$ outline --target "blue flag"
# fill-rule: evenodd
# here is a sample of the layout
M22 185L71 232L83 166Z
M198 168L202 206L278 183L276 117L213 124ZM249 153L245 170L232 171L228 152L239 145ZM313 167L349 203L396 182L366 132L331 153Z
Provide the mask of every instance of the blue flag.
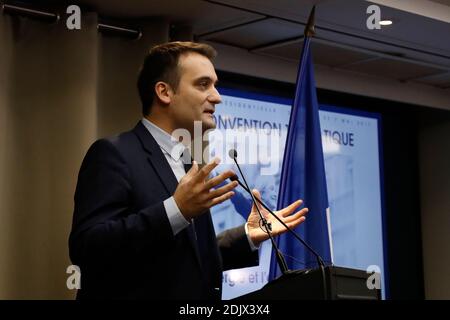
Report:
M326 264L330 264L332 259L328 219L328 201L319 115L312 61L310 51L310 36L305 38L297 79L295 98L291 112L281 174L278 204L278 209L283 208L299 199L303 200L305 206L310 209L306 217L306 221L294 230L320 255ZM279 248L284 255L290 270L313 268L318 266L315 256L288 232L278 237L277 241ZM272 255L269 278L274 279L281 274L274 255Z

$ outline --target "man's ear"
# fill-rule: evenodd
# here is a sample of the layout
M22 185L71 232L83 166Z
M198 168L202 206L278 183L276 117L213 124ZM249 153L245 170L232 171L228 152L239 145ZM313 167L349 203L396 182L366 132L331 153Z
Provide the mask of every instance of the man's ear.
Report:
M163 104L170 104L173 91L170 86L170 85L165 82L160 81L155 84L154 90L157 97Z

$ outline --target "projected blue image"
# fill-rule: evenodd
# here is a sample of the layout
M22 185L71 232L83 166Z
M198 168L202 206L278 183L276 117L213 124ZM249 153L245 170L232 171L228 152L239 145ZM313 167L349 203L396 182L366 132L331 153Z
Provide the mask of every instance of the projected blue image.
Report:
M384 253L379 151L379 120L376 115L370 114L359 115L344 109L321 105L320 118L330 212L333 265L367 270L371 266L376 266L381 273L383 285L385 277L385 260ZM260 191L264 202L272 209L276 209L282 161L290 112L290 101L274 97L260 96L235 90L221 89L223 103L216 108L216 119L220 116L222 122L215 131L210 134L210 154L226 160L228 150L234 148L238 150L238 160L251 188L255 188ZM256 267L226 271L223 278L223 299L230 299L261 288L266 283L270 262L270 243L265 242L260 249L260 265ZM211 210L216 233L244 224L252 206L250 196L242 189L238 187L234 198L215 207ZM257 147L250 152L243 147L245 142L227 141L225 133L232 131L241 135L248 131L259 137L266 137L268 127L277 138L277 143L262 139L257 139ZM238 172L232 161L224 161L217 169L216 174L230 168ZM249 155L257 154L256 161L249 161ZM383 297L385 292L382 284ZM287 261L292 257L286 256Z

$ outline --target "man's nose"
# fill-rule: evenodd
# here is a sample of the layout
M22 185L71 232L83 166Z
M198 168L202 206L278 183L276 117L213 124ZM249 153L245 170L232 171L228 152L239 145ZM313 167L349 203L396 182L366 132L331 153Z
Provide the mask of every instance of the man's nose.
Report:
M220 104L222 102L221 97L219 93L216 88L212 88L212 91L208 97L208 101L215 104Z

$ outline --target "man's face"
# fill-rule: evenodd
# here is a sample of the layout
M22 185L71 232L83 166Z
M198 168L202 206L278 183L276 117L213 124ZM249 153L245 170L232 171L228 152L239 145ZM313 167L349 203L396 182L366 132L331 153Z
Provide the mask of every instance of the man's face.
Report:
M215 86L217 82L217 76L210 60L206 57L197 53L188 53L180 56L178 66L178 70L180 78L178 87L171 97L170 107L170 116L174 122L175 128L184 128L188 130L192 133L194 132L194 121L201 121L203 130L212 129L216 127L213 115L216 104L221 103L221 98Z

